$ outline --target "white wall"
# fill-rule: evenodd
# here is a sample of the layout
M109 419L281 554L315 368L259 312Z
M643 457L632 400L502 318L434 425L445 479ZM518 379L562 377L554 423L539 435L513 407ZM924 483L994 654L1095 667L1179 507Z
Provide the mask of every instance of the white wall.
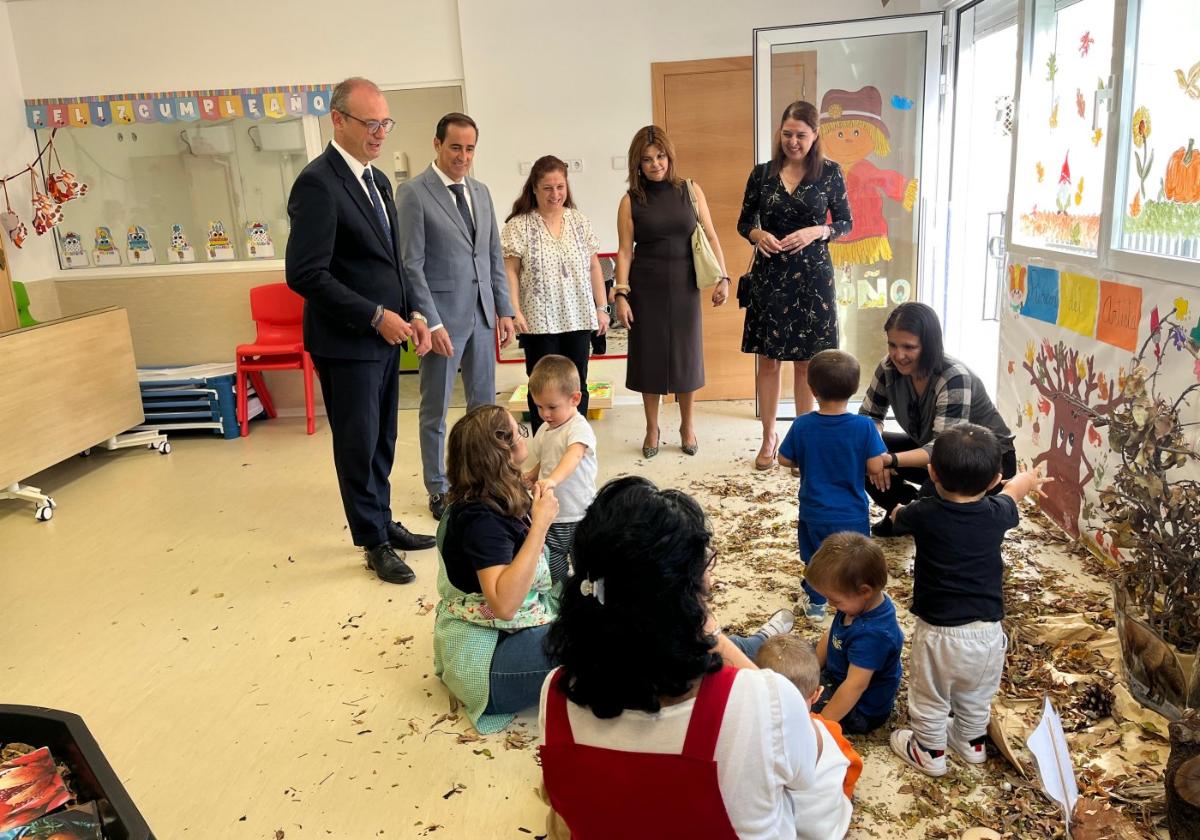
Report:
M461 79L462 69L455 0L361 0L345 7L316 0L259 0L253 4L228 0L137 2L110 0L39 0L8 5L25 98L35 98L131 92L334 82L351 75L365 75L381 85ZM47 46L57 40L69 44L47 59Z
M23 101L23 93L14 46L15 39L10 20L11 5L0 2L0 177L11 175L27 166L37 153L34 137L26 125ZM39 238L33 230L29 179L27 175L7 184L13 209L29 228L29 235L22 249L15 248L5 233L5 251L9 258L12 280L28 283L48 277L59 269L50 233ZM39 289L30 288L31 310L38 318L56 317L58 305L48 315L45 306L38 307ZM4 212L2 192L0 193L0 212Z
M838 3L796 2L792 0L654 0L611 0L605 3L563 5L552 0L457 0L467 109L482 127L474 174L490 186L497 208L508 208L524 181L517 164L547 154L584 160L584 172L570 177L573 197L594 224L604 250L616 250L615 210L625 187L625 165L617 172L611 166L612 156L624 158L634 130L652 121L650 62L688 60L752 54L752 28L822 22L937 10L937 0L892 0L885 11L878 0L842 0Z

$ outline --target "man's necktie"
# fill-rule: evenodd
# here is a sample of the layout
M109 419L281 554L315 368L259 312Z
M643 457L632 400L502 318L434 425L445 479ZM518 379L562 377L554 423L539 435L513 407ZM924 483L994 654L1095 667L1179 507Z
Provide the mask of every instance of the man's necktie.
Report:
M465 198L465 185L461 184L449 184L449 188L454 193L456 202L457 208L465 223L470 238L473 243L475 236L475 228L468 205Z
M383 206L382 201L370 168L366 168L363 174L363 180L366 185L378 221L381 226L389 247L394 248L394 244L390 224Z

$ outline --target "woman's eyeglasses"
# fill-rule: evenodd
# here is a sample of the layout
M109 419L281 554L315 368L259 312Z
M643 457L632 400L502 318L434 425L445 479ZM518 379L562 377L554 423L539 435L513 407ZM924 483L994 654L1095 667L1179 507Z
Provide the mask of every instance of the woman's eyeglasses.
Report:
M376 134L382 129L385 135L390 133L394 128L396 123L393 119L389 118L382 120L364 120L344 111L338 111L344 116L362 124L370 134Z

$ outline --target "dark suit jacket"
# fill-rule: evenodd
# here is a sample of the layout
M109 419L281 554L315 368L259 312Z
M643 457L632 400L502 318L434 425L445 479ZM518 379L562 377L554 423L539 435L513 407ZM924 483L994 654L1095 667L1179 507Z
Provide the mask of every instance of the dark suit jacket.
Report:
M370 168L391 224L394 247L389 248L365 189L331 143L324 153L308 164L294 182L287 205L291 228L286 250L286 283L304 298L303 334L306 348L312 355L351 359L380 359L395 351L369 324L379 304L407 319L410 315L399 248L397 214L389 181L374 167Z

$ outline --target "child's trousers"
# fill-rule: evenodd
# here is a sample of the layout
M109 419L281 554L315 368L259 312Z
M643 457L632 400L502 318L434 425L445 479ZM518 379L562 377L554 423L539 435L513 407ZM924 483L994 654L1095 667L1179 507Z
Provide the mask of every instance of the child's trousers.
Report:
M947 743L948 716L953 711L956 740L969 741L985 734L990 718L991 701L998 690L1004 666L1007 641L1000 622L977 622L953 627L932 625L918 618L913 635L909 668L908 713L912 729L921 746L928 750L945 750Z
M550 525L545 542L548 552L548 562L553 583L558 583L565 580L570 574L569 559L571 555L577 522L555 522Z

